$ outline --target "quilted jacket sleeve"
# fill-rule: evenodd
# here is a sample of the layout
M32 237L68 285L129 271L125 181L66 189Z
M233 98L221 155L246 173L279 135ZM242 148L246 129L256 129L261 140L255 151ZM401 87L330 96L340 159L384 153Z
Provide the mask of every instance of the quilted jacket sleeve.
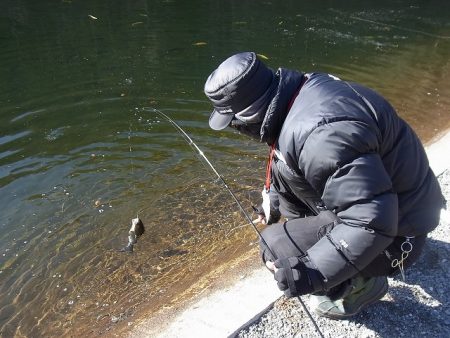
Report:
M397 232L398 212L397 195L393 192L391 180L378 153L379 136L377 129L358 121L338 121L320 125L309 135L299 156L299 167L306 179L321 196L324 203L329 210L333 210L342 221L328 235L320 239L308 252L310 260L325 278L325 288L332 287L351 277L366 266L392 242Z

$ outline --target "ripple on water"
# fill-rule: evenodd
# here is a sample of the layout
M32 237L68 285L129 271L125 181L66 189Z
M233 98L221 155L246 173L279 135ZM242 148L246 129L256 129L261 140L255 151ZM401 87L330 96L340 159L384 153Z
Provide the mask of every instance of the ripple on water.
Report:
M13 123L23 119L29 116L37 115L38 114L47 110L45 109L37 109L39 110L29 111L25 112L18 115L11 119L12 124Z
M31 134L31 131L27 130L26 131L22 131L18 133L11 135L0 136L0 145L3 145L14 141L25 137Z
M22 151L22 149L17 149L15 150L8 150L1 152L0 153L0 160L9 157L7 156L11 156L18 153ZM0 172L0 176L1 178L1 174ZM1 172L1 168L0 170Z

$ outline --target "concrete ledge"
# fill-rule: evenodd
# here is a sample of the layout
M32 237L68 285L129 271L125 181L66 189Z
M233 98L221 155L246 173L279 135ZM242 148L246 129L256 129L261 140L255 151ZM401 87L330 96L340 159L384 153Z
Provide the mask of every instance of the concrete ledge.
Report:
M158 336L163 337L225 337L232 333L243 324L266 308L282 295L265 267L253 271L249 276L244 279L239 281L231 287L214 293L200 300L178 316L168 328Z

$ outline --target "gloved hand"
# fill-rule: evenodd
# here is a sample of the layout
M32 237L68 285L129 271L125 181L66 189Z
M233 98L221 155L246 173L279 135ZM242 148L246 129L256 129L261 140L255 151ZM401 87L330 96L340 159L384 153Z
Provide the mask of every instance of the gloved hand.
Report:
M277 282L278 287L288 298L320 291L324 288L322 284L323 279L322 275L315 269L311 268L311 264L306 256L302 257L292 257L276 260L274 263L269 261L266 262L267 267L273 271L274 271L274 277Z
M277 210L271 209L270 213L269 222L266 222L266 217L262 204L258 206L252 206L252 207L254 211L258 216L258 218L255 222L269 225L275 223L279 221L281 217L281 213Z

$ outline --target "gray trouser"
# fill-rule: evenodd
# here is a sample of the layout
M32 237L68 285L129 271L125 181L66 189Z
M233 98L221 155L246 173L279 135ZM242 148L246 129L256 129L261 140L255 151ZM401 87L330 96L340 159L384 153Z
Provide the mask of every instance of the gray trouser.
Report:
M324 211L319 214L320 215L294 219L281 223L272 224L263 231L262 235L270 250L268 250L264 244L260 243L261 254L263 262L267 260L272 260L305 255L307 250L328 232L332 230L338 219L331 211ZM391 266L392 260L401 258L401 245L405 241L405 237L396 237L391 245L386 250L381 253L367 266L360 273L363 277L386 276L394 275L399 272L398 267L394 268ZM404 263L404 269L408 268L413 263L417 260L423 249L427 235L411 238L412 249Z

